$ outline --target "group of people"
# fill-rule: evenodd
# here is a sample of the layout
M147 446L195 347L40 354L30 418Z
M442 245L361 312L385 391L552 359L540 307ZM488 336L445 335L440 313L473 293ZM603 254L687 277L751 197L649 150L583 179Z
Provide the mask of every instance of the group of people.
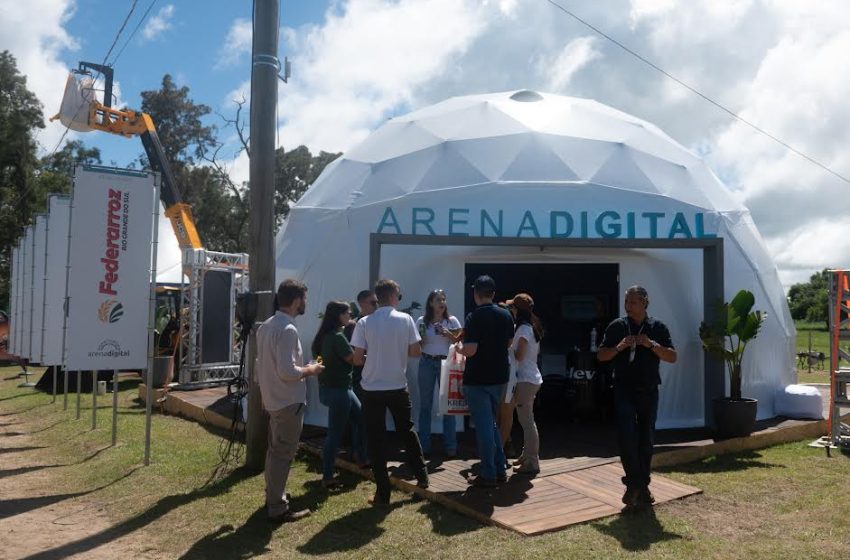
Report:
M391 486L387 470L385 417L388 410L405 450L405 457L421 489L430 486L426 459L432 452L431 422L434 391L439 385L441 366L452 344L465 359L463 390L474 426L480 464L477 476L468 479L471 485L490 489L507 480L509 465L504 449L515 411L523 431L523 450L513 465L515 472L532 475L539 472L539 437L533 414L534 399L543 381L537 362L543 330L530 295L523 293L497 304L495 281L489 276L479 276L471 286L476 308L466 316L462 329L459 319L449 314L445 291L436 289L428 295L423 316L417 320L396 309L403 296L397 282L386 279L357 295L360 317L354 322L348 302L329 301L310 348L315 361L306 364L295 320L307 310L307 286L290 278L277 287L278 310L257 331L256 379L259 384L264 407L269 414L268 447L265 464L266 506L270 519L281 522L297 520L310 514L309 510L291 510L285 486L300 437L306 405L306 377L318 376L320 402L328 407L328 429L322 453L322 486L336 488L341 483L334 475L335 458L346 433L350 433L352 457L361 468L372 468L377 490L368 502L376 506L389 505ZM626 292L626 317L610 323L597 356L601 361L614 360L615 370L625 381L617 384L618 423L627 491L622 500L629 506L653 502L648 487L654 425L658 399L658 359L672 362L677 358L666 328L661 322L646 316L647 297L644 289L635 286ZM406 374L408 358L420 358L417 382L419 393L418 434L414 427ZM443 415L443 455L449 459L457 455L456 416ZM516 383L509 383L513 369Z

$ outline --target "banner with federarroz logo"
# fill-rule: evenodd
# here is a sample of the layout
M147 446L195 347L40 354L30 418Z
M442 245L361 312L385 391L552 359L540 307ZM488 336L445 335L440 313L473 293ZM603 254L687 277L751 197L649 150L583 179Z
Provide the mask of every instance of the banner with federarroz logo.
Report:
M147 367L147 359L152 237L158 191L154 174L90 166L76 168L71 209L70 244L68 258L68 314L66 332L66 367L70 370L125 369L143 369Z
M66 273L70 211L70 197L51 194L48 205L49 211L45 280L44 335L41 365L49 366L62 365L63 315L66 281Z
M20 357L29 360L31 356L32 328L32 281L34 226L27 226L24 238L24 248L22 278L22 325L21 350Z
M43 347L43 328L45 264L46 246L48 222L48 216L40 213L36 218L33 247L33 283L32 346L30 356L30 362L41 364Z

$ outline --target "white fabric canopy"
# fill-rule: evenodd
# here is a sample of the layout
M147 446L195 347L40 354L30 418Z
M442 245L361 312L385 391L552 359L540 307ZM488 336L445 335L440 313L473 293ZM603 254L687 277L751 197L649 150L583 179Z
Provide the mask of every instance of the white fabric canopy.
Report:
M741 288L755 293L756 308L767 312L767 321L745 356L744 396L759 398L759 418L773 417L775 390L794 382L794 328L777 272L747 209L736 200L702 160L649 123L591 100L525 91L453 98L389 121L329 166L295 206L276 240L277 281L293 276L309 286L309 309L298 325L306 349L318 326L318 316L329 299L351 300L368 283L369 233L511 237L630 238L693 238L718 236L724 238L725 292L727 301ZM647 287L653 302L649 312L669 325L680 359L675 365L663 365L658 427L702 426L703 422L703 355L697 329L703 317L702 254L694 249L560 249L541 251L509 247L387 247L383 248L380 275L400 281L404 293L421 302L434 286L446 289L451 313L461 316L465 292L463 267L468 263L618 263L621 289L636 283ZM316 383L312 379L307 422L324 425L326 410L319 405ZM410 391L415 393L415 369L409 368Z

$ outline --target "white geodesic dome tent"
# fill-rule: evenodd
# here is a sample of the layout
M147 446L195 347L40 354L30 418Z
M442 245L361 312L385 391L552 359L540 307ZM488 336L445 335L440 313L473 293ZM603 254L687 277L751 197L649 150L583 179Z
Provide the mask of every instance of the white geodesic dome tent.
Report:
M309 308L298 324L306 349L319 324L318 315L330 299L350 300L369 283L370 233L518 238L665 239L722 238L726 300L743 288L755 293L756 307L769 314L760 335L747 349L743 395L759 399L759 418L772 417L775 390L794 382L794 329L778 274L747 209L734 199L703 161L651 124L594 101L525 90L454 98L390 120L326 168L317 181L296 204L276 240L277 281L293 276L309 286ZM636 283L647 287L652 301L649 312L669 325L680 358L675 365L663 364L658 428L703 426L703 356L697 328L704 315L702 252L693 249L585 248L445 245L383 246L380 275L400 282L406 300L424 301L430 289L445 288L451 312L462 318L467 286L464 268L471 263L616 263L622 312L622 289ZM326 411L319 403L315 381L311 380L307 422L324 426ZM414 400L416 367L407 371Z

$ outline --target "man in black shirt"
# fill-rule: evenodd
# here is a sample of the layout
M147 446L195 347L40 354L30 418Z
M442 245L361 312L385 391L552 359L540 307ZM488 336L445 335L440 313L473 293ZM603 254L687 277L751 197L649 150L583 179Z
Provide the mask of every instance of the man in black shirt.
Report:
M597 357L601 362L613 361L616 410L621 461L625 472L623 482L627 488L622 501L628 507L649 506L655 501L649 490L651 462L658 402L658 387L661 382L659 371L660 361L674 363L677 359L677 353L673 346L668 329L661 321L647 315L649 300L647 292L642 286L632 286L625 291L625 306L626 315L611 322L606 329Z
M470 482L476 486L490 488L506 480L506 460L495 420L499 406L504 397L504 390L510 374L508 351L514 332L513 318L508 311L494 304L495 283L491 277L485 275L477 278L472 287L477 308L465 318L463 343L459 344L458 351L467 358L463 379L463 388L476 429L476 440L481 464L479 475Z

